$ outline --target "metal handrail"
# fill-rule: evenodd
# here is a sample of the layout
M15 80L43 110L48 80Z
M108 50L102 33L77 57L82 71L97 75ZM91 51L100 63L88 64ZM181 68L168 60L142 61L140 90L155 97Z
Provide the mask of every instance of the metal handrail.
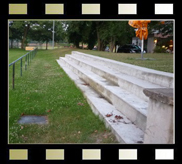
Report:
M15 63L20 60L21 60L20 67L20 74L22 77L22 60L25 56L26 57L25 62L25 71L27 68L27 61L28 59L28 64L29 66L29 61L30 63L31 59L33 59L37 52L37 48L33 49L35 50L32 50L19 58L11 63L9 64L9 68L12 64L13 66L13 72L12 77L13 79L12 84L13 82L12 86L13 84L13 90L14 88L14 81L15 77L14 79L15 75ZM28 58L27 56L28 54Z

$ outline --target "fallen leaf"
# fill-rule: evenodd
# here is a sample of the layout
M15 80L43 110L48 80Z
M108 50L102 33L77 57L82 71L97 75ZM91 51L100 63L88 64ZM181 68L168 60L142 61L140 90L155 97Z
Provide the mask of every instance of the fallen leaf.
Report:
M76 104L82 106L84 105L84 104L80 102L78 103Z
M118 119L123 119L123 117L119 115L116 115L115 118Z
M81 85L87 85L88 86L90 84L84 83Z
M21 113L21 116L25 115L23 114L25 113Z
M51 109L50 109L46 112L51 112Z
M109 117L110 117L114 114L110 113L112 114L107 114L104 116Z

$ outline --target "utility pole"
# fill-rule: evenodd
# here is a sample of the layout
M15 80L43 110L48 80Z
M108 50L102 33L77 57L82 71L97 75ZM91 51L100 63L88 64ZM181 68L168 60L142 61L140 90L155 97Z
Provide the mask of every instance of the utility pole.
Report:
M55 21L53 19L53 29L52 34L53 32L52 37L52 49L54 49L54 31Z

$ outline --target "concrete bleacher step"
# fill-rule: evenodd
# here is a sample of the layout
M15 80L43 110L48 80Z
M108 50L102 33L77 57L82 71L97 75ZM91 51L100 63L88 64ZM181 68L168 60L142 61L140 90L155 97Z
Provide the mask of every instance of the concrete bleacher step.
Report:
M146 97L142 90L145 88L163 88L160 86L147 81L134 77L120 72L116 70L114 70L102 64L99 65L93 61L89 61L82 58L77 57L72 55L68 55L68 54L64 56L68 59L81 67L83 67L83 69L87 69L93 72L106 79L111 81L122 88L127 90L134 94L140 98L146 101L148 101L148 97Z
M151 69L138 66L121 62L100 57L91 55L76 51L72 51L72 55L83 59L86 61L94 61L94 63L100 65L104 65L109 68L113 69L125 74L130 75L135 77L158 85L162 87L173 88L174 86L173 81L174 83L173 76L175 76L171 73L159 71Z
M73 64L63 58L62 57L62 61L60 57L60 60L56 60L60 66L75 83L78 88L82 91L89 104L91 107L92 111L102 119L107 127L110 128L113 133L116 137L120 143L133 144L139 144L143 143L144 133L144 132L130 121L126 116L116 109L116 107L112 104L111 104L106 100L97 92L89 85L84 85L86 81L81 80L79 75L82 74L87 73L90 75L88 72L80 73L80 70L76 70L78 69L71 66L69 67L68 68L69 64ZM122 119L118 120L115 119L116 114L122 117ZM110 113L114 114L110 117L106 117L107 114L112 114ZM72 71L74 70L69 68L71 67L75 69L75 71ZM73 73L77 71L77 74Z
M80 78L82 79L88 84L95 90L98 92L106 99L115 106L115 108L121 112L138 127L142 129L144 132L146 125L146 120L148 103L145 101L139 98L130 92L126 90L121 88L113 83L104 78L89 70L85 69L84 69L75 63L71 61L66 58L61 57L59 60L63 62L68 68L72 70L72 72L76 74Z

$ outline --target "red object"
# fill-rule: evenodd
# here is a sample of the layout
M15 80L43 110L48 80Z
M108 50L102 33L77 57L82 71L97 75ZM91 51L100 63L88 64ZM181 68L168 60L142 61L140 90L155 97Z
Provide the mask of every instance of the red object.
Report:
M118 119L123 119L123 117L118 115L116 115L115 118Z
M106 117L110 117L114 114L107 114Z

